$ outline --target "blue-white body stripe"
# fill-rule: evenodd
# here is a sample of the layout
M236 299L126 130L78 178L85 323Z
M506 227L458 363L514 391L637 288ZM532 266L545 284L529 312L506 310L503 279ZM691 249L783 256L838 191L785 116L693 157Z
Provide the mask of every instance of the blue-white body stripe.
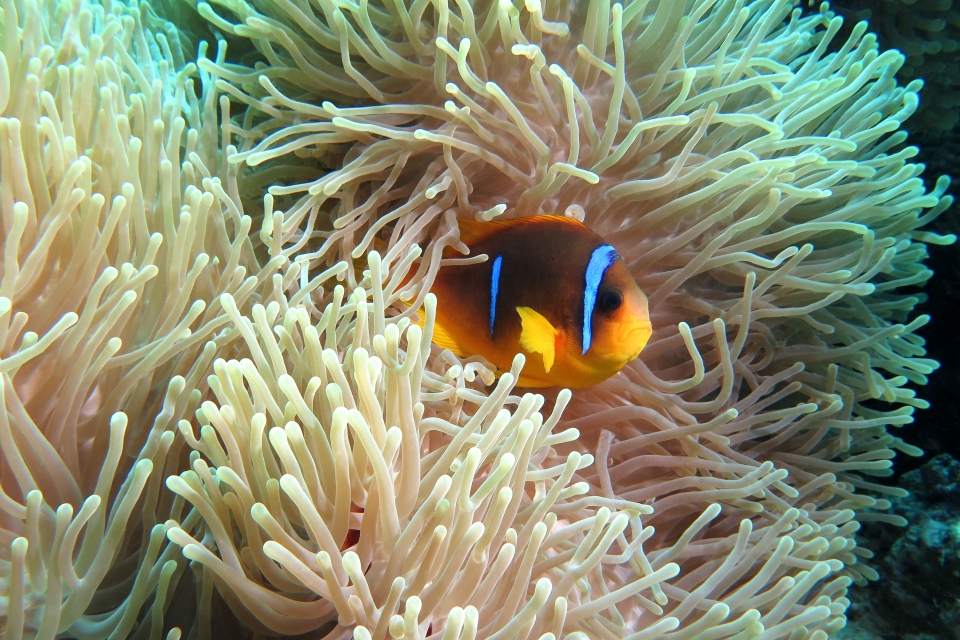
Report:
M489 316L489 327L491 338L494 334L496 314L496 307L499 288L500 274L501 276L502 255L495 258L492 268L490 305Z
M582 343L582 355L587 354L592 342L592 316L596 303L599 288L604 274L617 258L616 250L611 245L602 245L593 251L585 273L584 308Z

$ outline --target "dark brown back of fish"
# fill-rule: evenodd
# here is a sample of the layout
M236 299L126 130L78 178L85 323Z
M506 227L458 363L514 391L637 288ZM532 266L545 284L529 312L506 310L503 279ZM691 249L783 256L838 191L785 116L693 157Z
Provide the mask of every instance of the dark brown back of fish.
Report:
M481 264L448 266L440 269L434 288L440 298L455 302L462 308L455 311L457 321L475 323L476 329L489 332L492 275L497 256L501 257L500 272L493 340L516 339L520 331L520 319L515 310L519 306L531 307L569 335L581 336L583 323L583 295L585 272L593 251L604 243L600 237L576 221L552 216L538 216L492 227L492 232L471 244L471 255L487 254L488 260Z

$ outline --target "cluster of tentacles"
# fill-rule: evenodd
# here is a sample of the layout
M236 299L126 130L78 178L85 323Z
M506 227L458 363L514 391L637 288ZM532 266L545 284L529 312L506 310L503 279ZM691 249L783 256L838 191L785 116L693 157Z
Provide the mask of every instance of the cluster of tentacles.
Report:
M5 638L188 638L295 635L369 639L822 638L844 625L848 585L877 577L854 537L861 521L883 519L891 489L870 479L889 474L895 451L918 453L891 433L927 404L911 390L936 368L916 332L928 318L910 316L918 298L897 291L927 281L926 244L955 241L921 229L950 205L945 177L927 193L900 124L916 110L918 84L897 86L903 54L881 50L863 22L838 42L842 21L826 9L806 13L787 0L482 1L229 0L185 6L161 19L147 3L2 0L0 62L0 565L0 624ZM534 394L514 387L524 356L499 377L480 357L462 359L431 344L436 301L429 289L448 247L461 248L457 220L540 215L576 216L616 246L650 301L655 334L639 359L597 388ZM185 57L180 34L221 33L246 53L233 57L224 40Z

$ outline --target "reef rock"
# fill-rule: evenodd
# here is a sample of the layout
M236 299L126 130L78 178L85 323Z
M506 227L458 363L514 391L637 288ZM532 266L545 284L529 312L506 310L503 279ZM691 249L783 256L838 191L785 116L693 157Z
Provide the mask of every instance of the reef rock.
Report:
M854 588L848 626L835 636L844 640L893 639L925 640L935 638L960 639L960 462L947 453L935 457L922 467L905 474L898 485L911 493L908 497L892 499L891 512L906 518L910 524L903 529L879 523L866 524L857 542L876 553L874 565L881 575L880 580L866 587Z

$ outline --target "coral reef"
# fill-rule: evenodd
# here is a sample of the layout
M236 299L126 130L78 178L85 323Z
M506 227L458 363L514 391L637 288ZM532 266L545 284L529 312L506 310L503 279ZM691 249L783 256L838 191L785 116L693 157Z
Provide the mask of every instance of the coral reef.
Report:
M861 544L875 551L881 579L867 586L853 588L852 624L843 630L842 638L868 637L921 639L958 637L958 575L960 571L960 504L957 491L960 486L960 463L949 455L943 454L935 457L922 467L903 475L897 485L899 495L892 499L891 512L903 517L911 524L905 529L867 525L861 535Z
M921 229L950 205L946 178L926 193L900 124L916 110L918 83L897 86L903 55L881 50L863 23L835 47L842 21L827 9L807 15L785 0L510 2L199 2L197 14L251 50L233 60L224 41L185 60L178 30L139 4L3 0L0 76L0 217L3 233L0 447L0 617L6 638L161 638L314 634L331 638L808 638L820 640L844 625L848 585L877 578L855 536L861 521L901 522L873 477L888 475L895 452L918 453L886 429L906 425L926 403L911 390L936 368L916 332L928 319L909 316L918 299L896 289L927 282L926 246L955 240ZM461 250L456 219L542 214L575 215L616 245L650 300L655 333L639 361L592 390L533 394L512 388L524 357L498 379L480 358L459 359L430 344L434 300L428 290L449 246Z

